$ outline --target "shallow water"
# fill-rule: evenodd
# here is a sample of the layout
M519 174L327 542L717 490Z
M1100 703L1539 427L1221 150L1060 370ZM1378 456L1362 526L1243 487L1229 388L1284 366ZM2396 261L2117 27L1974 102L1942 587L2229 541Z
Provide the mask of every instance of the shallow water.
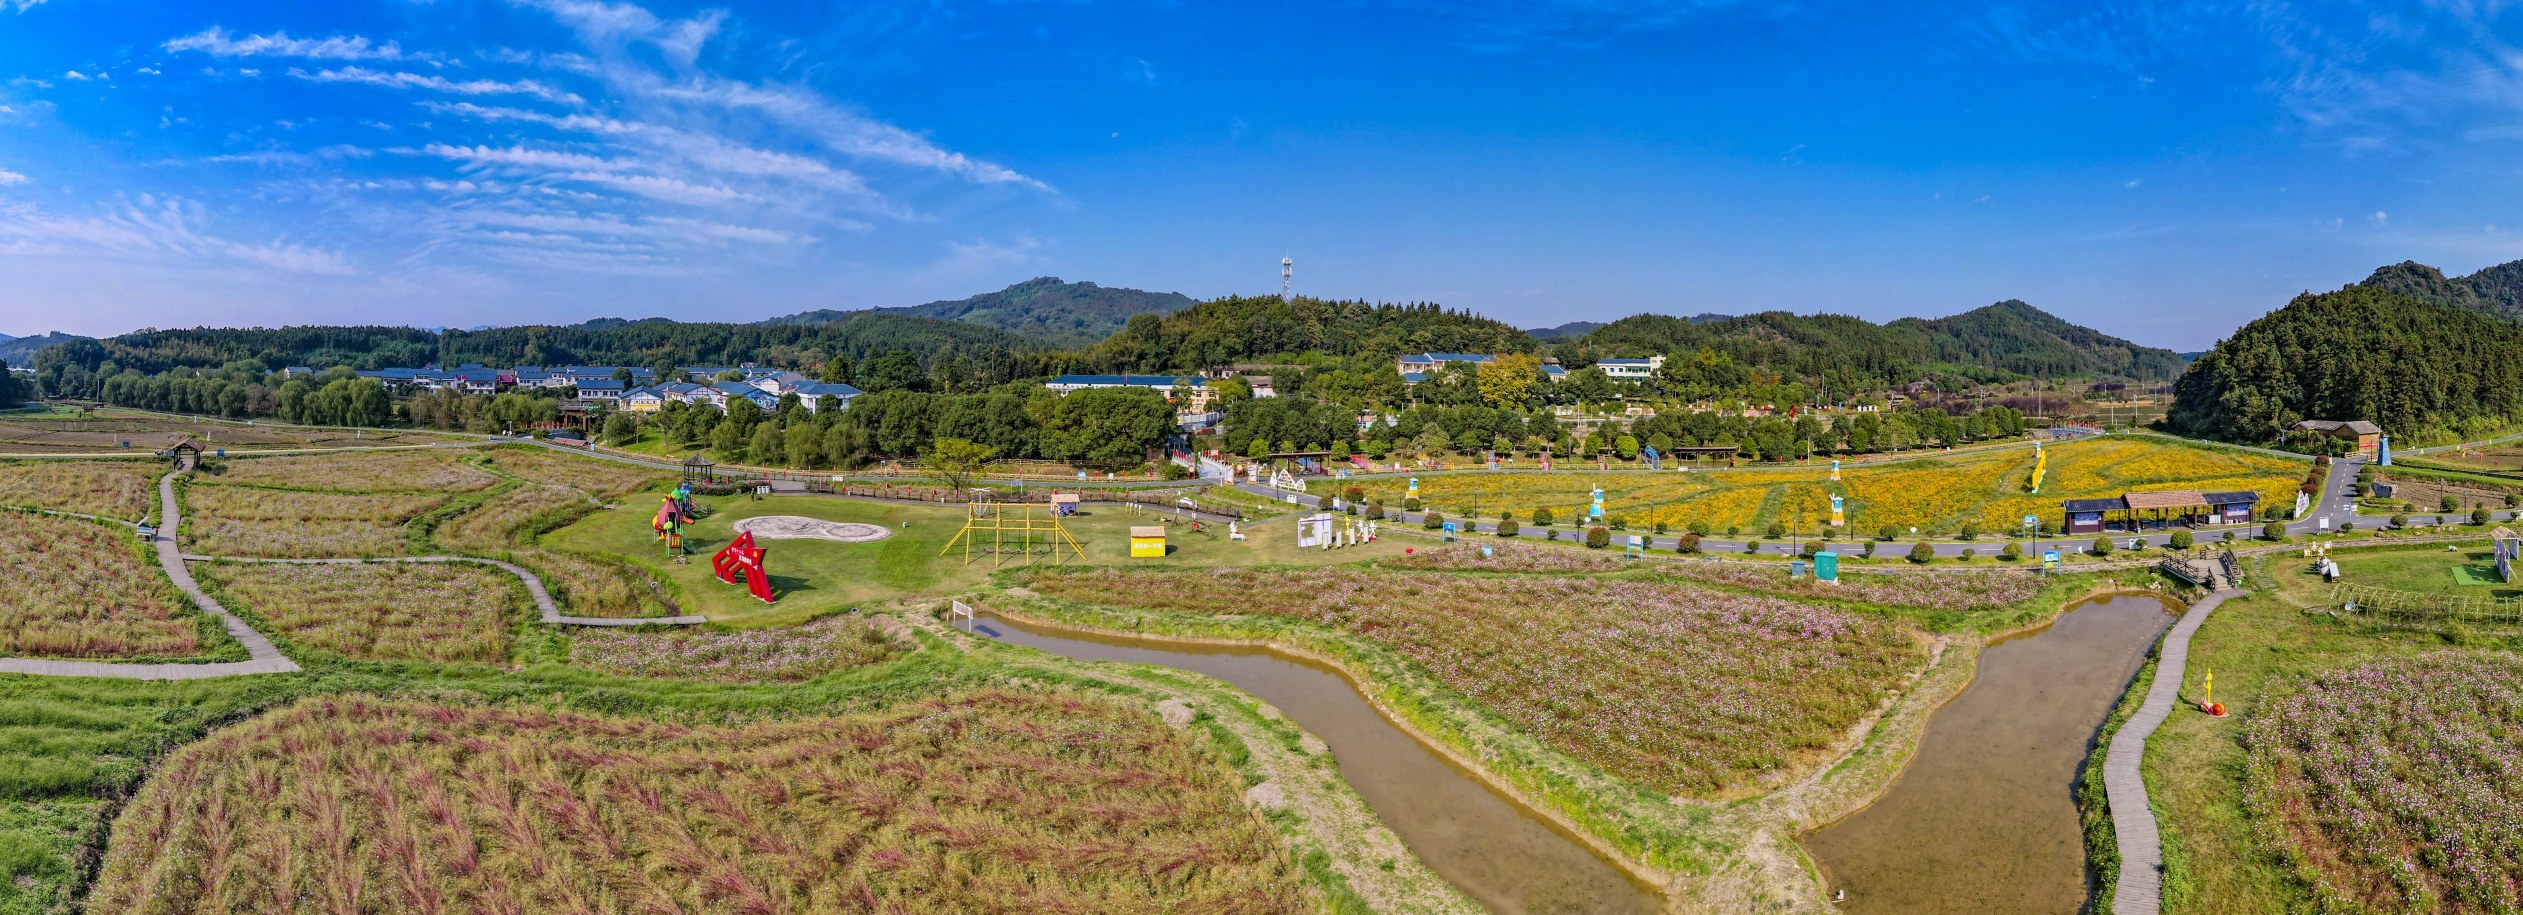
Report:
M2112 596L2078 603L2047 627L2006 638L1983 650L1974 682L1930 719L1917 756L1883 798L1863 811L1801 838L1822 869L1827 887L1847 894L1840 908L1853 915L1900 913L1986 913L2074 915L2087 899L2085 854L2073 790L2101 725L2179 609L2153 596Z
M1517 804L1392 724L1340 675L1321 665L1261 648L1191 645L1037 627L982 614L977 625L984 635L1074 658L1162 665L1201 673L1235 685L1275 706L1291 720L1324 741L1337 760L1339 772L1423 863L1487 908L1499 913L1608 913L1661 911L1662 897L1567 833Z

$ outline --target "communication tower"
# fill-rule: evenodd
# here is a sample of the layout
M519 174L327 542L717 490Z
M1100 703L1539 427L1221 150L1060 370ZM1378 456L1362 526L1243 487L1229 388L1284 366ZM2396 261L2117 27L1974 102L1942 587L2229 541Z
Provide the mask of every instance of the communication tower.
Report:
M1292 257L1283 256L1282 263L1282 276L1283 282L1282 297L1283 303L1291 301L1292 271L1293 262Z

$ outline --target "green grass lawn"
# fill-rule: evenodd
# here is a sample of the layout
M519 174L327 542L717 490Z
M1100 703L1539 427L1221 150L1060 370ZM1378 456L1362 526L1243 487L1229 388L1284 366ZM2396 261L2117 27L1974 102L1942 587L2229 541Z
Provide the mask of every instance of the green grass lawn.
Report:
M2321 606L2329 591L2300 556L2284 555L2268 559L2258 579L2274 587L2222 605L2193 638L2183 695L2195 704L2203 674L2215 673L2216 697L2236 713L2219 721L2183 705L2156 734L2149 745L2145 772L2164 835L2167 864L2165 910L2170 913L2252 913L2302 911L2303 896L2252 826L2242 806L2244 751L2238 737L2243 725L2287 682L2303 674L2349 666L2368 659L2412 654L2455 646L2523 648L2523 638L2494 635L2457 639L2421 632L2372 628L2305 613L2298 605ZM2384 588L2478 594L2455 584L2453 569L2484 561L2484 548L2448 552L2439 546L2340 554L2343 580Z
M790 625L838 610L904 599L950 594L979 585L996 567L988 556L979 553L966 565L961 545L941 556L965 522L965 508L812 496L773 496L757 500L739 496L700 500L710 511L686 537L695 554L688 564L672 565L649 527L655 504L644 499L591 515L570 526L544 535L544 544L564 549L620 556L645 567L677 588L686 609L740 627ZM1090 564L1206 567L1351 562L1394 555L1419 543L1390 540L1362 547L1329 551L1297 549L1292 521L1252 525L1246 541L1230 541L1222 524L1207 535L1191 533L1186 524L1167 524L1169 555L1163 559L1131 559L1128 554L1128 527L1159 524L1158 516L1112 505L1094 505L1065 524ZM708 557L731 539L734 521L763 515L792 515L886 526L894 535L872 543L848 544L816 540L768 540L766 563L779 601L765 606L739 586L722 583L709 571Z

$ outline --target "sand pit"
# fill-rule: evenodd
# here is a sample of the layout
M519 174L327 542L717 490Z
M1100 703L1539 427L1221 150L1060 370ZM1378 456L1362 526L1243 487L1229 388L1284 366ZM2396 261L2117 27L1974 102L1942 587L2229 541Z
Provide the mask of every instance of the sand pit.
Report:
M749 532L759 539L819 539L850 543L870 542L887 538L892 532L889 528L871 524L828 521L800 516L763 516L736 521L732 528L739 532Z

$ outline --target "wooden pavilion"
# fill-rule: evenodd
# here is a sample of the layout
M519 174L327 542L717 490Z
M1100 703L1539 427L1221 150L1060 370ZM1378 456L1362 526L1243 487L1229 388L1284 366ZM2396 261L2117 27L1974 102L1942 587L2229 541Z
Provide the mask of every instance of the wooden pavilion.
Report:
M201 444L189 436L177 440L166 449L157 454L169 458L176 467L185 466L189 463L197 465L204 449Z

